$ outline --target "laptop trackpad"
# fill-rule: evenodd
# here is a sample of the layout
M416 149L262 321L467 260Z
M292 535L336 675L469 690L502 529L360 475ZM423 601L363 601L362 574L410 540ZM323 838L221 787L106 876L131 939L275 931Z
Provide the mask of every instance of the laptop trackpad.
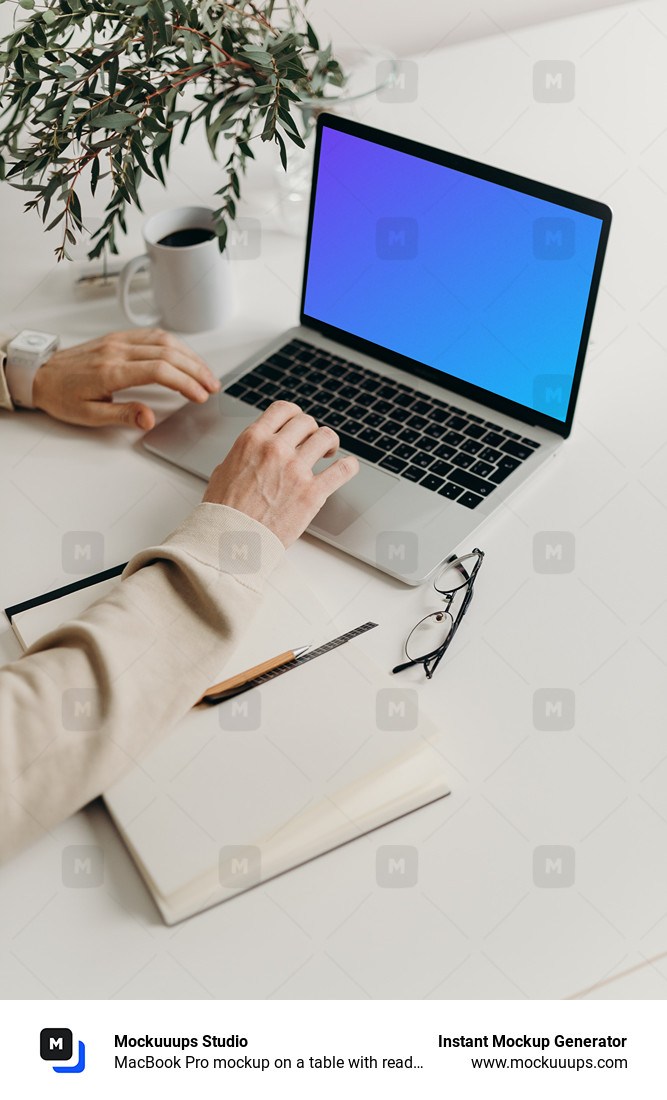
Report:
M361 462L359 472L352 480L332 494L310 525L311 529L319 530L335 536L339 535L362 515L366 515L374 504L396 486L398 478ZM334 459L319 461L314 468L314 473L319 473L332 463Z

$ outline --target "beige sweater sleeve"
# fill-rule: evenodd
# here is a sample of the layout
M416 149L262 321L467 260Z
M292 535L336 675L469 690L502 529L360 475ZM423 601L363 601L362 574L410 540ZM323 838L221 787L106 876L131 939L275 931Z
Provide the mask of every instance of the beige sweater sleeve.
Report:
M134 556L117 587L78 618L43 637L20 659L0 670L0 860L6 859L103 792L138 759L194 704L207 687L218 680L224 665L260 604L263 583L285 552L279 540L261 524L226 506L201 503L183 524L160 545ZM248 548L247 558L237 557L240 544ZM243 571L234 572L234 560L243 562Z
M15 408L10 394L5 372L6 358L6 346L11 338L10 335L0 332L0 409L4 408L10 412Z

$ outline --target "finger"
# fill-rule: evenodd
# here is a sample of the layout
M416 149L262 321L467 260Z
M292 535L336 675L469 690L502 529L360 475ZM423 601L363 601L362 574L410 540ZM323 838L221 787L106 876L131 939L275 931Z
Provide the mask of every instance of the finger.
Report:
M319 429L316 419L309 415L301 412L299 414L291 418L277 433L280 440L289 446L296 448L302 444Z
M334 430L326 426L319 426L316 431L299 446L298 453L311 468L319 459L334 456L339 446L339 439Z
M185 346L143 343L139 344L123 344L119 339L117 349L129 361L142 361L152 358L166 361L187 373L197 381L210 392L217 392L221 386L220 382L206 364L196 356Z
M144 430L149 430L155 426L155 416L152 410L144 404L139 402L126 402L92 401L85 404L85 413L86 419L80 421L89 426L123 426L134 427Z
M178 392L190 400L201 403L207 400L209 396L208 390L189 374L164 359L150 359L116 363L105 368L103 376L105 384L110 393L130 387L151 384L158 384Z
M345 455L329 466L324 471L314 476L325 500L337 489L352 479L359 471L359 463L355 456Z
M253 424L258 429L269 434L277 432L291 419L301 413L300 407L292 402L280 401L276 401L271 404L258 418Z

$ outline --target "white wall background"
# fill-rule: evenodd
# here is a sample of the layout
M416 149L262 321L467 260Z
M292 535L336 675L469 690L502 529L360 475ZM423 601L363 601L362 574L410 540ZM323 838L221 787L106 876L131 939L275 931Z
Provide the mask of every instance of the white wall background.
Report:
M339 46L350 43L376 44L391 50L400 56L408 56L459 41L500 33L509 33L516 28L615 5L622 0L487 0L481 5L465 0L392 0L310 0L307 10L311 21L323 41L330 39Z

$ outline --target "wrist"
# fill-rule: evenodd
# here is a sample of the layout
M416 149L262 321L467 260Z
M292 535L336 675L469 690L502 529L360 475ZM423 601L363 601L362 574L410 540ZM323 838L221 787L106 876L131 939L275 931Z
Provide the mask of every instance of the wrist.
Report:
M44 367L48 364L41 364L38 368L34 376L32 386L32 404L34 408L47 411L44 403L45 397L45 374Z
M36 407L33 394L35 378L42 365L46 363L58 346L59 340L54 334L31 330L23 330L8 343L6 351L7 358L5 373L8 389L15 405L30 408Z

